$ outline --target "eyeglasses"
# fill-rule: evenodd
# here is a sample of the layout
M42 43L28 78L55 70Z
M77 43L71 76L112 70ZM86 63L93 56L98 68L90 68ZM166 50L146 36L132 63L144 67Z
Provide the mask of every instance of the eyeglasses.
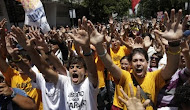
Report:
M156 57L155 57L150 57L152 61L153 59L158 60L160 59Z

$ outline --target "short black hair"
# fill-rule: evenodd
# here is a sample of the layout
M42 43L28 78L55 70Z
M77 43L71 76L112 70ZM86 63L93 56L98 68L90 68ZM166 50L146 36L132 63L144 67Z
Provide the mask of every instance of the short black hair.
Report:
M144 55L145 58L148 62L149 60L148 56L147 51L142 48L136 48L134 49L133 49L131 53L130 53L128 57L128 61L131 62L132 61L132 57L136 54L138 53Z
M123 59L127 59L128 61L128 56L124 56L120 59L120 63Z
M152 55L153 56L154 55L158 56L159 60L163 58L163 56L161 52L157 52Z
M70 60L69 58L67 69L69 70L70 65L75 64L82 64L84 67L86 71L87 69L86 64L83 58L84 57L76 56L72 56L74 57L70 57Z
M176 103L178 107L182 108L181 104L182 105L183 104L187 106L189 106L190 104L190 84L185 84L185 85L177 87L174 95L174 100Z

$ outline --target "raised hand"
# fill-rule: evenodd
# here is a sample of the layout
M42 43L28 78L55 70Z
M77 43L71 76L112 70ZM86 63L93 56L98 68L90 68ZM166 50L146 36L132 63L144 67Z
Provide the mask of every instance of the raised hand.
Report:
M132 47L133 49L138 48L144 48L144 43L142 38L141 37L137 37L134 39L134 43Z
M88 23L89 30L88 28L88 33L90 33L90 42L95 46L99 44L103 45L102 44L104 39L104 35L100 34L95 28L92 22L90 21L88 21L89 25Z
M43 35L35 31L30 33L29 32L29 37L30 35L33 39L34 37L35 47L35 48L39 50L43 50L44 52L48 52L49 51L49 47L47 43L46 43Z
M180 23L182 16L182 12L181 8L178 12L178 16L176 20L175 15L175 9L172 9L171 12L170 18L169 20L168 14L167 12L163 13L165 14L165 18L167 22L166 24L166 28L165 32L160 32L159 30L155 30L153 31L157 33L169 41L173 41L181 39L183 36L183 31L185 30L185 26L187 23L188 16L189 15L185 16L183 23L181 25Z
M87 20L84 16L82 19L82 24L80 18L78 22L80 23L78 23L79 25L79 29L80 30L76 31L76 34L69 33L69 36L73 38L75 42L78 42L76 43L83 47L86 47L84 46L89 47L90 41L90 40L89 36L87 32L89 31L87 31L88 29L87 24Z
M23 31L18 27L12 26L11 28L13 32L16 36L15 37L20 45L26 50L31 50L29 49L34 48L34 43L32 42L36 39L34 37L30 36L30 40Z
M121 98L120 96L118 97L126 106L128 110L145 110L145 108L150 102L150 100L148 99L143 103L141 102L140 97L140 88L141 87L137 86L137 92L135 97L134 92L131 84L129 84L131 97L130 97L124 92L122 88L120 90L123 95L125 99ZM128 100L125 100L126 99Z
M152 43L152 41L149 36L145 36L144 40L143 38L144 43L144 47L148 49L151 45Z
M11 41L14 35L15 36L14 34L8 34L5 39L7 52L8 52L11 56L18 53L18 48L14 48L13 44L12 43L14 42Z

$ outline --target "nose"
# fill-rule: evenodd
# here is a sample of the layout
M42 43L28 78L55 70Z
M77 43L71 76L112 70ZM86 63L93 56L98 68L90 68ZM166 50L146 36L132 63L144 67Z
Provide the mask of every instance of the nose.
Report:
M138 60L137 62L137 66L141 66L141 61Z

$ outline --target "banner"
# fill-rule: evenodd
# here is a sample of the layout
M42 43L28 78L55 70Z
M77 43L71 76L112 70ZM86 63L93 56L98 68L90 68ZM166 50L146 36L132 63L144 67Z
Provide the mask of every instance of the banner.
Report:
M137 10L138 4L140 1L141 0L132 0L132 4L131 2L132 6L133 13L135 11L135 7Z
M24 24L26 25L35 26L39 27L42 31L44 33L48 33L46 32L50 31L50 27L47 21L44 9L41 1L39 0L16 0L20 2L21 2L25 11L25 22Z

